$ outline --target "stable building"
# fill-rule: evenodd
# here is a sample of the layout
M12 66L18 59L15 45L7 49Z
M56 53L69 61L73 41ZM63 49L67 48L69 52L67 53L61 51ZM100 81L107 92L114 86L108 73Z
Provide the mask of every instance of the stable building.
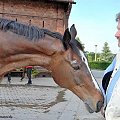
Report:
M59 32L62 34L63 34L65 30L68 26L68 21L72 6L72 4L75 4L74 0L0 0L0 17L12 20L17 21L24 24L29 25L37 26L38 27L48 29L54 32ZM50 72L45 69L37 68L40 69L40 73L39 77L44 76L50 76ZM21 76L21 75L23 71L20 69L12 71L12 76Z
M49 29L49 30L62 33L63 34L65 30L68 26L68 21L72 6L72 4L76 3L73 1L75 0L0 0L0 17L5 18L12 20L18 21L18 22L30 25L39 26L37 27L44 28Z

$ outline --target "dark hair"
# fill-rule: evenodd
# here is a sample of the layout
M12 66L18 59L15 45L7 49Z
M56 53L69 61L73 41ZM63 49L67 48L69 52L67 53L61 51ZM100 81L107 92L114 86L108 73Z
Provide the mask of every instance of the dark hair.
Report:
M52 37L62 40L62 36L63 37L60 33L56 32L52 32L47 29L39 28L38 27L29 25L30 26L20 23L19 23L15 21L10 20L2 18L0 18L0 30L6 31L10 31L19 35L24 36L28 39L32 41L37 41L41 38L44 38L45 37L45 33L46 34Z
M116 21L120 20L120 11L117 15L116 13Z

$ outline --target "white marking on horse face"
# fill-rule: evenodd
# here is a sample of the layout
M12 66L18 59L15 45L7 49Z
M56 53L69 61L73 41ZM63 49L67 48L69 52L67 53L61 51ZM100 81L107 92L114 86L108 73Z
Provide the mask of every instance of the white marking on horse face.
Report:
M90 73L94 84L97 89L100 90L100 89L97 82L96 81L89 67L87 58L86 57L83 52L84 51L79 50L82 58L82 60L86 65Z
M73 64L77 63L77 60L73 60L72 62L71 60L71 64Z

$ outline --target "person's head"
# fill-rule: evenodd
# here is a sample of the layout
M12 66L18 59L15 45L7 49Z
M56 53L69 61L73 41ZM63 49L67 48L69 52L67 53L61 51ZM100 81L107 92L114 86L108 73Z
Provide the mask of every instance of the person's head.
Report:
M120 11L116 16L116 20L118 23L117 27L117 31L115 35L115 36L118 40L118 47L120 47Z

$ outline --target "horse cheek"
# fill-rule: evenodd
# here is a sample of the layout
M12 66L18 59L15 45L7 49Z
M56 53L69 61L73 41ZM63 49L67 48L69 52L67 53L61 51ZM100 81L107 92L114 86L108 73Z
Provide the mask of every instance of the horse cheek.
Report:
M58 70L57 68L57 73L55 69L52 71L52 75L55 82L61 87L69 89L74 85L75 85L73 81L72 80L73 77L71 73L71 69L64 69L67 67L63 67L65 68L63 69L64 68L60 69L60 66Z

